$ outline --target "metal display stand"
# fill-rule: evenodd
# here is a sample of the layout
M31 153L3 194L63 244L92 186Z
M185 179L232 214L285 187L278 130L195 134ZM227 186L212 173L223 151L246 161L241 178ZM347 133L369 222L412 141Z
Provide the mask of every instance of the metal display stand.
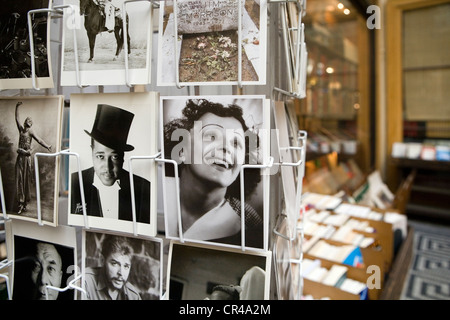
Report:
M161 152L151 156L136 156L130 157L129 168L131 187L132 208L134 231L136 236L136 213L134 195L133 177L132 160L153 160L157 162L170 163L174 166L174 171L176 190L177 213L178 231L180 242L184 243L186 240L183 235L182 228L181 208L180 201L180 188L178 163L174 160L161 158ZM246 251L245 238L245 194L244 196L245 186L244 181L245 169L262 169L271 168L273 164L273 157L269 157L267 163L263 164L243 164L240 170L240 190L241 212L241 250Z
M304 88L306 76L306 61L307 55L302 18L305 14L306 8L306 0L267 0L267 4L278 4L280 11L281 37L286 61L288 88L285 90L276 85L272 86L272 99L275 92L282 94L287 97L300 99L305 97ZM241 241L240 248L242 252L248 250L245 239L245 169L267 169L275 165L297 168L296 192L295 209L301 219L304 209L301 201L302 185L305 172L305 161L307 132L300 130L297 135L301 146L291 146L287 149L300 151L300 159L296 162L284 162L274 163L274 158L270 156L261 164L243 164L240 170L241 229ZM180 183L178 163L174 160L162 158L161 152L150 156L131 156L129 163L129 173L131 193L133 233L137 237L136 206L133 173L133 163L137 160L149 160L159 163L173 164L174 168L176 195L176 202L179 240L183 243L189 241L183 234L180 198ZM299 272L296 296L301 297L303 290L302 265L303 257L302 246L304 237L303 228L304 218L294 229L294 234L284 234L278 230L280 218L289 221L283 212L276 216L276 225L271 229L273 236L281 238L287 242L289 248L295 247L298 255L289 259L290 264L298 264ZM41 209L39 168L38 157L58 157L62 155L75 156L77 160L79 183L84 221L84 228L89 229L82 175L79 154L64 150L56 153L38 153L34 154L35 167L38 225L43 226ZM28 12L28 22L30 42L32 83L35 90L40 90L36 83L34 44L32 30L32 16L36 13L43 13L63 15L66 8L72 13L75 24L75 10L73 5L62 5L51 8L32 10ZM127 86L131 87L129 70L126 13L126 5L131 2L146 1L151 3L152 9L159 6L159 0L124 0L123 5L123 28L125 37L124 41L125 77ZM239 94L243 93L242 68L242 4L242 0L238 0L238 74L237 85ZM295 2L299 11L298 16L298 28L289 28L286 19L287 2ZM49 290L55 290L61 292L71 289L86 293L82 288L76 285L83 275L78 275L64 288L58 288L51 286L46 286L46 294L47 300ZM174 34L174 60L178 61L177 43L178 39L177 0L173 0ZM83 88L80 76L76 31L74 27L74 49L77 86ZM1 203L4 219L7 219L2 180L0 171L0 189ZM186 83L180 83L178 68L175 68L175 88L182 89ZM8 275L0 274L1 277L6 279L9 299L12 299ZM14 262L5 260L0 263L0 270L7 267L11 266ZM297 31L294 47L291 46L290 31ZM298 88L294 89L292 83L298 83ZM195 86L196 93L199 87ZM152 17L149 24L152 25Z
M6 207L4 195L3 183L2 179L1 170L0 171L0 190L1 204L3 216L2 216L0 225L1 223L5 228L5 221L7 220ZM0 278L1 278L5 279L6 285L7 290L8 300L12 300L12 298L11 287L9 278L10 277L5 274L0 273ZM0 270L2 270L9 267L12 263L12 261L8 261L8 259L4 259L3 261L0 261ZM6 233L6 230L2 230L1 233L4 234Z
M0 272L0 278L1 278L5 279L6 283L7 290L8 300L12 300L12 294L10 280L9 276L5 275L7 274L1 274ZM12 265L12 261L8 261L8 259L6 259L0 262L0 270L2 270L6 268L8 268Z
M3 183L1 171L0 169L0 194L1 206L4 220L7 220L6 206L4 194Z
M160 0L124 0L122 10L124 19L123 17L122 21L123 23L124 45L124 53L125 69L125 73L126 85L130 88L134 86L130 83L129 74L129 61L127 51L128 53L128 28L127 21L126 4L128 3L146 1L151 3L151 11L149 25L152 26L153 20L153 8L155 7L159 7L159 3L156 3L156 1L162 1Z
M180 205L179 186L178 164L175 160L165 159L161 159L161 152L151 156L134 156L130 157L129 166L130 185L132 204L133 229L134 235L137 235L136 212L135 198L134 185L132 160L153 160L157 162L162 162L169 163L173 164L175 172L176 182L176 189L177 209L177 213L179 229L179 233L181 242L184 242L182 230L181 213Z
M307 53L304 32L304 25L302 22L302 18L306 13L306 0L270 0L269 3L275 3L280 4L281 11L280 12L281 30L285 57L287 66L288 84L288 89L286 90L274 86L273 90L281 93L287 96L300 99L305 98L306 94L305 85L306 87L307 59ZM286 4L289 2L295 2L298 10L298 16L297 27L289 27L285 18L287 15L287 11ZM296 31L296 41L293 43L295 47L291 47L291 39L290 31ZM298 84L298 88L293 89L293 83Z
M71 289L79 291L83 293L84 294L86 294L86 291L82 288L74 284L78 281L81 280L82 276L83 275L79 275L69 282L67 286L64 288L60 288L49 285L48 284L45 288L46 299L48 300L49 289L50 290L54 290L60 292L64 292Z
M247 169L251 168L256 169L264 169L271 168L274 160L273 157L269 157L269 159L268 163L260 165L256 165L248 164L242 166L240 170L240 184L241 218L241 250L244 251L246 250L245 241L245 197L244 170Z
M57 157L61 155L66 155L75 156L77 159L78 173L80 189L82 205L85 227L87 229L89 229L86 210L85 194L84 192L82 175L80 163L79 154L71 152L67 149L56 153L37 153L34 155L35 165L36 189L37 209L38 219L38 223L41 227L43 225L42 220L41 203L40 194L40 180L38 160L38 156L47 157Z
M296 297L302 297L303 288L302 269L303 253L302 246L304 238L303 229L303 220L300 219L303 211L303 206L301 202L301 197L303 180L305 168L306 142L307 134L305 131L299 130L298 135L298 140L301 142L301 146L289 146L287 149L300 151L300 159L295 163L283 162L279 164L286 166L297 167L296 196L295 204L296 204L295 210L298 214L297 221L301 220L301 225L289 226L289 221L286 214L282 213L278 215L276 224L272 231L274 235L285 240L290 253L292 248L296 248L296 256L289 259L289 263L297 264L299 270L298 274L297 293ZM287 229L288 234L281 233L277 228L280 219L286 219ZM294 230L293 234L289 234L289 230ZM280 293L279 283L277 282L278 287L277 288ZM298 241L298 246L295 246L296 241ZM276 246L276 242L274 242L274 246Z

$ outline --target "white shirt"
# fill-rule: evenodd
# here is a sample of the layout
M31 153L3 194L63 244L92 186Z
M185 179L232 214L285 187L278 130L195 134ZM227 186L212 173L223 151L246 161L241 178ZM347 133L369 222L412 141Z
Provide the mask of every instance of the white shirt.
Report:
M102 208L103 217L108 218L115 219L119 219L119 196L120 184L118 179L112 186L105 186L101 181L95 173L94 178L93 185L97 188L99 192L101 208Z

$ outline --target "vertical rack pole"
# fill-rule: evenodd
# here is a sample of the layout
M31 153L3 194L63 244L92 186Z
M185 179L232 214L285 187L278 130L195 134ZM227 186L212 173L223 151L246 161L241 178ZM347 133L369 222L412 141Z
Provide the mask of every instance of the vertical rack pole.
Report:
M173 9L174 29L174 50L175 70L175 78L176 86L179 90L183 87L180 85L179 76L179 67L178 46L178 22L177 15L178 13L177 0L173 0Z
M303 281L302 270L303 252L304 230L305 217L304 214L304 207L302 203L302 183L305 171L305 165L307 145L307 132L303 130L298 130L298 140L301 141L301 146L302 150L301 155L301 160L303 164L299 169L298 178L297 194L299 205L299 213L300 225L297 229L297 232L300 231L300 241L299 239L300 244L298 249L299 251L300 262L299 265L299 281L298 285L299 289L299 294L300 298L303 294ZM298 234L295 235L298 236Z
M3 183L2 179L1 170L0 171L0 188L1 206L4 220L7 220L6 211L6 203L4 193Z
M176 189L177 211L178 223L178 229L179 237L181 242L184 243L184 238L182 226L181 211L180 190L179 175L178 164L175 160L159 158L156 158L155 161L158 162L169 163L173 164L174 168L174 172Z
M6 283L7 289L8 300L12 300L12 296L11 285L9 276L8 276L4 274L0 274L0 277L5 279ZM0 262L0 270L4 269L12 265L12 261L6 259Z
M300 70L301 62L300 64L301 47L303 44L302 34L303 32L303 26L302 19L304 12L303 8L303 0L300 0L302 3L298 2L297 1L298 15L297 28L295 50L296 54L295 61L296 61L295 78L299 80L300 74Z
M284 50L287 67L288 75L288 92L292 92L292 84L293 80L292 69L291 61L289 52L290 52L289 46L288 33L288 28L287 23L285 18L286 18L288 13L287 12L286 3L282 3L280 12L281 18L281 26L284 46ZM295 60L294 63L295 65Z
M246 1L244 0L238 0L238 88L242 88L243 87L242 82L242 1Z
M273 157L269 157L269 160L267 164L258 165L246 164L242 165L240 171L240 190L241 212L241 251L245 251L246 247L245 242L245 187L244 170L247 169L263 169L272 167L274 161Z

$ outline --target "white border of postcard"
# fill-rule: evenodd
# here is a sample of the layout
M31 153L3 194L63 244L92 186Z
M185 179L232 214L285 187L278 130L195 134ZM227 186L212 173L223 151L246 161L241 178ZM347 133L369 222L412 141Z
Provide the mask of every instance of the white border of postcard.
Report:
M141 93L117 93L95 94L71 94L70 144L70 151L79 154L81 170L92 167L92 156L90 136L84 130L91 132L98 104L108 104L131 112L135 114L129 133L128 142L136 148L132 152L125 152L124 169L129 171L130 157L146 157L155 155L157 151L157 136L158 92L145 92ZM136 232L141 235L156 236L157 180L157 165L154 160L144 159L133 162L132 173L150 181L150 224L136 222ZM122 232L133 233L134 227L132 221L114 219L92 216L87 212L87 219L88 227L113 230ZM69 182L68 225L85 226L84 214L71 213L71 176ZM76 158L72 157L69 160L69 173L78 172Z

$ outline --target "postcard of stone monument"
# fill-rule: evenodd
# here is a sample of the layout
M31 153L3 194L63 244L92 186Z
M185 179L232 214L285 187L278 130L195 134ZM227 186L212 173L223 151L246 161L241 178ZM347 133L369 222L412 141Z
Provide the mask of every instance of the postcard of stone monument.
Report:
M161 2L159 30L158 53L158 86L209 85L264 85L266 81L266 70L267 4L266 0L179 0Z

